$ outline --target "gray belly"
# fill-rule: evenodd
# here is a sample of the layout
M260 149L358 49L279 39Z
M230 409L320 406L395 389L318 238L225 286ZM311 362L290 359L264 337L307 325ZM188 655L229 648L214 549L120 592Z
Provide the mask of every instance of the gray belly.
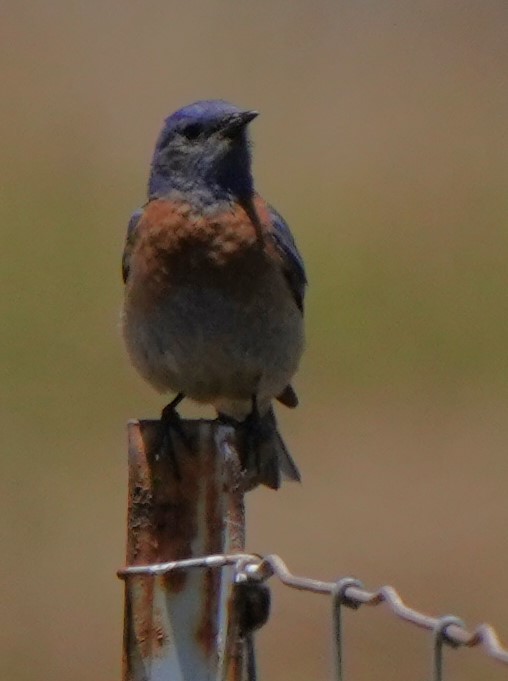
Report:
M247 400L255 393L263 400L279 395L295 373L303 348L303 329L302 316L283 281L274 281L272 286L251 295L247 301L234 299L218 290L188 287L180 287L149 312L132 308L127 299L123 315L123 329L127 348L134 365L143 377L161 392L180 392L197 401L215 403L221 398Z

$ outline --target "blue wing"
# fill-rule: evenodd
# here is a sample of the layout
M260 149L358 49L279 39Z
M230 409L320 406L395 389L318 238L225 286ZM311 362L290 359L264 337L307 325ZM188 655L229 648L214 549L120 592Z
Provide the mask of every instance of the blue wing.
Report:
M138 208L133 214L130 219L128 224L125 244L122 259L122 275L124 283L126 282L129 274L130 261L130 257L137 235L137 226L144 212L143 208Z
M298 307L303 313L303 306L305 291L307 280L303 259L297 248L294 238L288 225L279 213L271 206L269 206L271 216L274 229L273 234L277 248L283 259L284 273Z

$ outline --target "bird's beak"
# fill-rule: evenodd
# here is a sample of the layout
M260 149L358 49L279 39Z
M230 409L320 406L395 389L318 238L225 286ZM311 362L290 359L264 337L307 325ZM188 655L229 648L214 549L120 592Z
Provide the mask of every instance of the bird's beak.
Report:
M256 111L242 111L244 112L233 113L224 120L221 130L226 136L233 137L255 118L260 114Z

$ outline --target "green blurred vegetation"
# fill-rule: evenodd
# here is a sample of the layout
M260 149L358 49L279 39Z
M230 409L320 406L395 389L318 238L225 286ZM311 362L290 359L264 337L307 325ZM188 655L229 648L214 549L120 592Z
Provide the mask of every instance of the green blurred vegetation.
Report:
M504 481L508 472L506 410L508 377L507 256L507 120L508 10L504 1L359 4L255 3L100 3L7 4L2 7L0 53L6 79L0 104L2 171L0 391L3 472L0 481L4 554L0 566L4 594L0 640L0 677L13 680L119 678L122 595L113 573L123 559L125 482L124 423L129 417L156 415L163 401L137 378L125 359L117 323L121 301L120 256L127 217L144 199L149 157L162 117L182 104L203 97L223 97L262 111L253 129L257 186L290 221L309 268L308 347L297 382L303 403L298 414L281 413L284 432L304 470L304 487L287 487L276 496L260 490L249 497L250 549L282 552L295 570L329 578L353 572L374 585L394 581L418 607L496 621L508 641L508 611L496 591L506 572ZM260 637L264 674L286 679L323 678L327 675L327 605L279 592L274 620ZM351 659L363 679L402 678L426 671L422 636L408 633L402 648L398 630L366 615L351 640ZM462 679L499 677L476 659L455 669Z

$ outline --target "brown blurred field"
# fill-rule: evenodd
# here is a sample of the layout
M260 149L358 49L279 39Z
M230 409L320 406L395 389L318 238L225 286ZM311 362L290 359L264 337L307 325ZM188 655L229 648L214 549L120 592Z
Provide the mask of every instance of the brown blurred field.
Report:
M280 413L283 429L304 474L304 485L252 493L248 501L250 550L281 553L295 572L330 579L354 573L372 588L391 582L415 606L435 614L458 613L472 626L485 619L495 624L508 645L508 420L508 233L507 229L508 7L506 0L363 3L257 2L125 3L16 3L7 1L0 10L1 100L1 380L1 581L0 680L119 679L123 594L114 572L123 561L126 484L125 423L129 417L155 415L163 403L128 367L117 328L121 293L119 258L129 213L143 201L150 152L162 118L180 105L203 97L222 97L263 112L253 127L257 186L283 213L292 225L309 267L308 349L297 383L302 402L298 412ZM259 636L260 678L284 681L331 678L329 607L325 598L276 589L273 618ZM362 681L428 679L430 637L378 610L363 610L347 619L347 657L353 677ZM448 654L449 680L505 679L507 670L472 650Z

